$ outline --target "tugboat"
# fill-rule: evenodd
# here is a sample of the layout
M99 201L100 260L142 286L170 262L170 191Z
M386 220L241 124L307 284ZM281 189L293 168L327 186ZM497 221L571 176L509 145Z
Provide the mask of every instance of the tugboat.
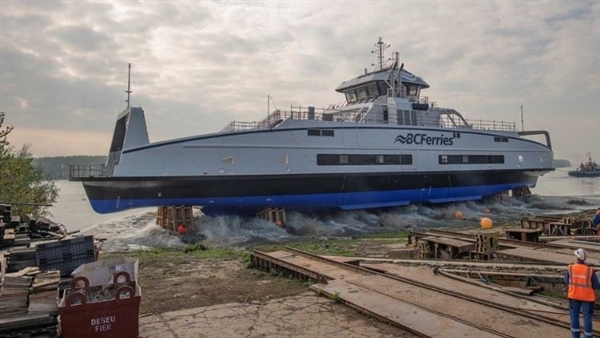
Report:
M600 176L600 166L596 162L592 160L590 151L585 155L589 158L585 163L581 163L579 167L575 170L567 172L570 177L596 177Z

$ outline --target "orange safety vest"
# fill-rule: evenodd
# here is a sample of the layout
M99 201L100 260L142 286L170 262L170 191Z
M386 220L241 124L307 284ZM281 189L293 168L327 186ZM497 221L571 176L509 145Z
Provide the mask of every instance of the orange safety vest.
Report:
M593 269L583 264L573 264L568 266L569 281L568 288L568 298L570 299L591 302L595 302L595 294L592 285L592 279Z

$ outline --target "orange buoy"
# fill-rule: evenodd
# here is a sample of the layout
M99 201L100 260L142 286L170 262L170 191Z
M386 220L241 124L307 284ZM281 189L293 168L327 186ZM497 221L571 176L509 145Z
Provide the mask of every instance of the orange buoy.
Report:
M282 226L282 222L279 220L277 220L274 222L276 226L281 227Z
M463 217L463 213L460 211L458 210L454 212L454 218L457 219L462 219Z
M484 217L485 218L481 218L480 223L481 228L484 229L491 229L492 227L493 222L492 221L490 218Z
M181 224L180 224L177 229L177 232L180 234L184 234L186 233L186 229L185 225Z

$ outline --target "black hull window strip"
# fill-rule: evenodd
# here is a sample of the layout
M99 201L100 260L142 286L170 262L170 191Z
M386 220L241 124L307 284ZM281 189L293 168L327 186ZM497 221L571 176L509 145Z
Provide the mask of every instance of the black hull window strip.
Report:
M439 164L493 164L504 164L504 155L439 155Z
M412 165L412 155L400 155L378 154L317 154L317 165L321 166L336 165Z

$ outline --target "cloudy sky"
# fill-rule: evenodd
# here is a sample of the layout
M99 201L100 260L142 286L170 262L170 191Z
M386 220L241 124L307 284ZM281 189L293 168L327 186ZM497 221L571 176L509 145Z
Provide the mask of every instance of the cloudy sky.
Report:
M425 79L432 87L423 93L443 107L452 107L471 119L501 120L520 123L520 106L524 105L525 129L545 129L551 133L556 157L580 161L588 150L600 159L600 1L511 1L495 2L473 1L300 1L282 2L162 1L0 1L0 109L7 114L6 122L16 127L10 139L14 145L30 144L34 156L74 155L102 155L107 153L116 116L126 105L127 64L132 63L132 105L145 108L151 142L217 131L233 120L250 121L263 119L267 112L267 95L273 97L276 108L285 109L292 105L323 107L344 100L343 95L333 91L341 82L361 74L373 61L371 50L380 35L390 46L389 52L398 51L407 69Z

